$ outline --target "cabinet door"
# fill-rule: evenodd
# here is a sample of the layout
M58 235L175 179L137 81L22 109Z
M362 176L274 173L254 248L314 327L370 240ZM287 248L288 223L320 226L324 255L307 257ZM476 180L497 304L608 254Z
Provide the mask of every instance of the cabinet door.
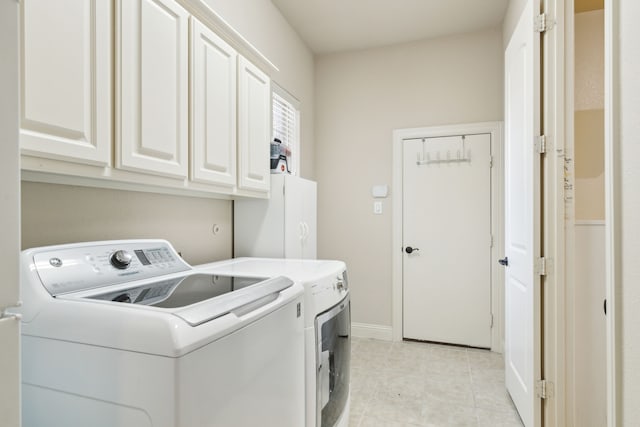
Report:
M111 155L111 0L30 0L21 2L21 120L20 143L23 154L101 165L109 165Z
M312 181L306 181L305 186L305 193L303 205L303 217L306 229L303 244L302 257L306 259L317 259L317 184Z
M188 13L173 0L120 0L119 98L120 104L117 167L124 169L176 177L186 178L188 165Z
M285 183L285 258L291 258L316 259L316 201L317 187L316 183L296 176L287 175L283 175Z
M306 233L305 220L303 213L303 205L306 200L304 181L300 177L285 175L274 175L273 179L279 179L284 181L284 209L285 247L284 254L285 258L294 258L298 259L303 258L303 246Z
M228 186L235 186L236 182L236 73L237 53L233 48L194 18L191 18L191 155L191 180Z
M247 60L240 56L238 61L239 67L238 98L238 112L239 174L238 187L243 189L268 192L270 184L270 166L269 162L270 152L271 120L271 103L270 80L265 74Z

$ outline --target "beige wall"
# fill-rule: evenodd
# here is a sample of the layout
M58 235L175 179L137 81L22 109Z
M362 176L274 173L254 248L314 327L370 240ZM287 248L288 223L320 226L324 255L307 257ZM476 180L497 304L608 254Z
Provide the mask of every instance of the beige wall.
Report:
M604 220L604 53L604 10L598 10L575 14L575 79L574 83L575 99L574 131L575 185L575 220Z
M231 226L232 201L197 199L151 194L27 183L22 190L23 210L23 247L87 240L144 237L167 238L180 250L188 261L193 263L229 257L232 249ZM302 126L301 174L314 179L314 112L313 55L269 0L206 0L208 4L281 70L272 76L277 83L300 100ZM110 215L117 217L124 211L132 221L121 227ZM224 226L222 235L214 237L209 229L214 222Z
M353 322L391 326L391 198L400 196L395 193L383 201L383 215L373 215L372 185L391 184L392 168L392 133L393 129L449 124L501 120L503 116L503 54L501 29L494 29L480 32L383 48L321 56L316 59L316 123L318 194L318 254L320 258L337 258L347 262L352 288Z
M574 195L575 203L575 217L577 221L603 221L605 217L604 207L604 108L595 110L588 110L576 111L574 116L575 138L575 191Z
M232 233L232 214L230 201L155 194L149 193L23 182L22 189L22 249L45 245L76 242L115 239L160 238L169 240L189 264L197 264L231 257ZM214 236L212 229L214 224L220 225L220 232Z
M618 349L620 374L618 378L619 392L622 418L617 424L625 427L637 426L640 416L640 374L640 297L640 168L637 163L640 158L640 45L640 29L636 20L640 14L640 3L636 0L619 0L615 3L615 20L614 47L617 52L613 77L616 94L616 101L614 105L614 125L618 133L612 144L620 150L615 175L618 184L617 215L617 238L616 255L618 279L616 286L618 306Z
M2 58L0 62L0 132L0 185L0 222L2 226L0 245L0 313L8 306L14 306L19 300L19 220L19 165L18 136L18 24L17 16L18 4L11 0L0 0L0 50ZM20 322L13 318L0 319L0 427L20 427Z
M574 84L575 94L575 110L581 110L604 109L604 10L597 10L575 14L575 80Z
M526 4L527 0L509 0L509 2L503 23L503 46L506 47L515 29L524 8Z

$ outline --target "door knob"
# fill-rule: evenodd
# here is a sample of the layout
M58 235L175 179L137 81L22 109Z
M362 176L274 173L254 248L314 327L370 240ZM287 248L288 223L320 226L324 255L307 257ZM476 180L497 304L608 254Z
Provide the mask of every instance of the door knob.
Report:
M410 254L415 251L419 251L419 248L412 248L411 246L407 246L405 249L405 252L408 254Z
M500 259L499 258L498 263L503 266L505 266L505 267L509 265L508 257L504 257L506 258Z

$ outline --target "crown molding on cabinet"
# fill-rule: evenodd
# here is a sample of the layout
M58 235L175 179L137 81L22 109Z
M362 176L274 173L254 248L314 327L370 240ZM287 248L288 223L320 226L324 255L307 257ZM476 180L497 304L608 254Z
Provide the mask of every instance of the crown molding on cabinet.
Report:
M188 12L206 25L231 46L270 76L279 71L279 68L272 62L213 9L202 0L176 0L178 4L185 8Z

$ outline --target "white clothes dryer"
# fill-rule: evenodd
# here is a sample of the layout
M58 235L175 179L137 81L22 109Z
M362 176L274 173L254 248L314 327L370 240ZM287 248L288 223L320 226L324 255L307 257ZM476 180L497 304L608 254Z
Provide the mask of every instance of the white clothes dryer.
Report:
M138 240L85 243L31 249L22 252L22 380L23 426L28 427L145 427L278 426L299 427L304 424L304 319L302 315L303 288L286 278L242 277L196 271L183 261L168 242L160 240Z
M240 275L247 277L272 277L285 276L304 286L305 349L306 413L306 427L347 427L349 416L350 350L351 346L350 305L346 265L340 261L257 258L238 258L230 260L196 266L195 269L212 274Z

